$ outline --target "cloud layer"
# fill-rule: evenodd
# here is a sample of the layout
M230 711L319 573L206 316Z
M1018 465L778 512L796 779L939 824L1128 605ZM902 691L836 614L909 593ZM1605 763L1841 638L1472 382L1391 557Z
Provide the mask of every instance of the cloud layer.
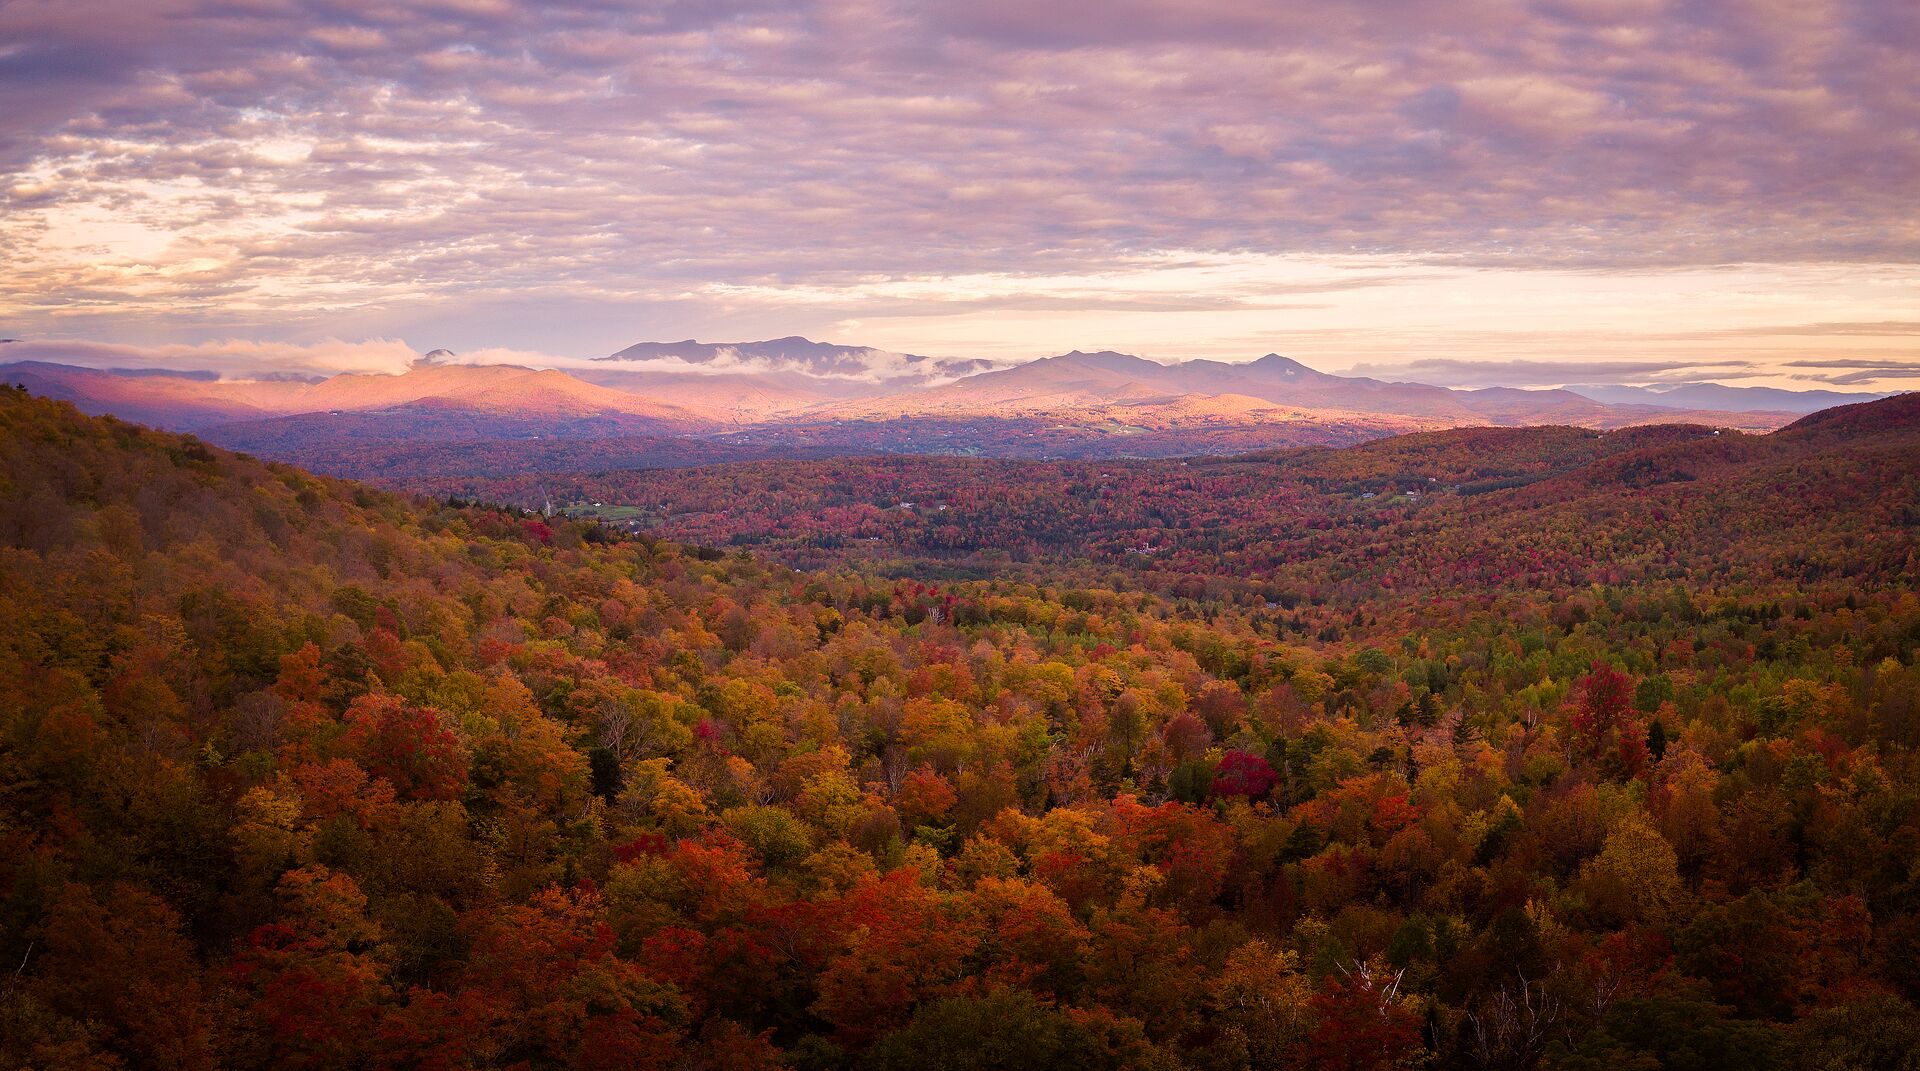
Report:
M1300 321L1329 293L1378 299L1430 271L1657 273L1742 263L1853 271L1878 280L1801 327L1910 320L1920 246L1913 177L1920 174L1920 8L1906 0L1334 0L1308 5L1235 0L977 0L963 5L901 0L583 2L296 0L15 0L0 18L0 326L6 333L168 344L227 337L402 337L463 348L492 344L591 355L646 337L750 338L874 327L884 338L846 338L921 353L1006 348L994 321L1101 324L1111 312L1159 313L1206 326L1198 347L1215 353ZM1151 273L1246 261L1321 268L1320 288L1284 269L1234 293L1145 282ZM1859 332L1800 336L1812 359L1886 356L1847 349ZM1716 332L1775 326L1777 319L1712 324Z

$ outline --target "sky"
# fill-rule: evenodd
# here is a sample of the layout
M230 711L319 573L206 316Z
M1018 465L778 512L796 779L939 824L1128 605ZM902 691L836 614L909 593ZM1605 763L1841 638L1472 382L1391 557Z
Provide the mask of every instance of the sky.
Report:
M0 358L90 353L114 363L295 371L396 370L428 348L557 366L647 340L739 341L796 334L905 352L1018 360L1077 348L1238 361L1280 351L1316 367L1463 385L1696 381L1863 390L1920 389L1920 11L1912 0L1060 0L554 1L492 0L14 0L0 4L0 338Z

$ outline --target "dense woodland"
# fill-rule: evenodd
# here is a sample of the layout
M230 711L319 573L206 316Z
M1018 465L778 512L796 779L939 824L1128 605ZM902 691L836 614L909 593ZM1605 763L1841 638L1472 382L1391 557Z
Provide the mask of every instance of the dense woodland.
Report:
M1832 412L1772 436L1566 432L1420 437L1342 451L1189 464L1186 485L1134 468L1027 468L971 498L941 464L832 463L897 480L914 532L875 554L826 555L815 531L806 572L755 553L638 538L596 523L403 496L314 476L5 390L0 396L0 918L0 1065L9 1068L1053 1068L1916 1069L1920 1060L1920 594L1915 591L1917 411L1910 398ZM831 465L700 473L683 494L740 496L744 515L815 516ZM1003 572L979 557L997 527L945 549L920 489L1031 542ZM970 562L973 579L896 576L914 561ZM1126 546L1144 531L1180 547L1177 567ZM1061 531L1042 527L1047 473L1060 474Z
M854 563L891 576L950 579L1019 576L1045 585L1069 575L1184 597L1282 605L1278 623L1295 628L1319 615L1291 612L1303 601L1402 621L1418 593L1474 598L1510 590L1679 583L1696 592L1844 581L1871 585L1910 578L1920 569L1914 538L1920 518L1920 394L1830 411L1771 435L1750 435L1695 426L1654 426L1603 433L1575 428L1466 429L1401 436L1344 449L1313 448L1218 459L1041 463L960 459L857 458L583 475L416 480L411 485L430 493L534 505L602 503L651 533L707 545L750 548L804 569Z
M261 453L326 474L398 484L420 481L509 479L531 473L567 473L605 469L666 469L710 463L881 455L912 457L973 456L1000 458L1146 458L1236 454L1270 447L1357 443L1423 426L1412 418L1326 414L1284 422L1163 418L1146 407L1101 407L1089 412L1024 416L821 420L672 437L635 430L616 420L543 416L514 419L415 405L371 413L320 413L226 424L201 430L208 440L233 449Z

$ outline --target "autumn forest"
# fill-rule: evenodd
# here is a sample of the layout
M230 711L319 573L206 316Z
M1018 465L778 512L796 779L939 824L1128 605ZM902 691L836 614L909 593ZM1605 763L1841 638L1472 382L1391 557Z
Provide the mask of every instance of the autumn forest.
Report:
M1463 429L1329 447L1182 461L975 461L929 458L756 462L685 471L416 480L399 491L325 478L7 389L0 400L0 1052L5 1069L1192 1069L1899 1069L1920 1067L1920 395L1827 411L1765 436L1684 427Z

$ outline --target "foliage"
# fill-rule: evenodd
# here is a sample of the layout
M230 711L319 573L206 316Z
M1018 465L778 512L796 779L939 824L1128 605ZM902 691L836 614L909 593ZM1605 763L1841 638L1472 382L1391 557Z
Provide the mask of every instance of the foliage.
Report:
M1724 489L1828 450L1872 468L1908 425L1814 422L1777 445L1643 438L1623 453L1571 432L1511 462L1538 482L1415 506L1287 550L1290 608L1231 583L1179 592L1043 554L1016 575L957 581L881 576L855 556L814 571L498 508L440 505L317 477L7 392L0 402L0 882L0 1062L21 1067L1193 1067L1911 1067L1920 944L1920 616L1909 527L1880 505L1844 514L1857 477L1816 469L1806 506L1762 520L1725 517ZM1226 578L1245 560L1140 482L1108 492L1092 482L1072 492L1195 534L1188 559ZM1376 480L1380 465L1460 465L1450 440L1416 437L1366 456L1318 455L1314 479ZM1576 483L1618 512L1506 544ZM1653 476L1682 461L1717 494L1682 504ZM1643 520L1665 510L1681 526L1650 550ZM1387 591L1423 569L1435 579L1417 601ZM1259 471L1308 463L1283 455L1221 464ZM1233 494L1235 478L1194 486L1190 503ZM1493 480L1497 459L1444 473ZM778 494L772 468L737 476Z

